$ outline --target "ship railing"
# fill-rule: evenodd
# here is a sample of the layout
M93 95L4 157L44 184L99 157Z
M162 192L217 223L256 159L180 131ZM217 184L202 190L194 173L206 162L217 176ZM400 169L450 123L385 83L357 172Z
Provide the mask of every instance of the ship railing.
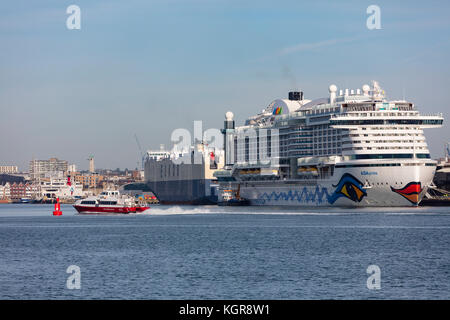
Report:
M286 178L282 178L278 177L277 179L254 179L242 180L242 182L249 184L257 182L258 183L265 183L270 184L274 182L275 180L279 182L282 182L287 184L297 182L304 182L315 183L319 181L322 181L330 179L333 175L322 175L324 176L310 177L305 177L299 176L301 177Z
M377 117L377 118L390 117L413 117L417 118L417 117L421 118L436 117L443 117L443 113L417 113L405 115L396 115L392 116L380 115L368 116L370 115L362 115L358 113L344 113L342 114L335 114L331 116L331 119L333 119L345 117L356 117L361 118L368 117L372 118ZM386 110L387 113L390 110Z

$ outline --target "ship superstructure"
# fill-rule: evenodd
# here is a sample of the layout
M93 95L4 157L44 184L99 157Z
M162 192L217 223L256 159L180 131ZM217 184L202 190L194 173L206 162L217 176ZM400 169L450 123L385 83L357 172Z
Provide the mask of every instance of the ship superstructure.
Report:
M374 81L372 86L365 85L355 90L340 90L334 85L329 86L329 97L312 100L304 99L302 92L289 92L289 99L277 99L260 113L247 119L244 126L235 127L232 112L227 112L224 131L225 149L225 168L216 173L219 183L219 201L229 197L230 191L239 189L240 195L253 205L348 206L401 206L418 204L432 181L436 167L436 161L431 160L423 129L441 127L443 120L442 114L421 115L412 102L401 100L388 100L378 83Z

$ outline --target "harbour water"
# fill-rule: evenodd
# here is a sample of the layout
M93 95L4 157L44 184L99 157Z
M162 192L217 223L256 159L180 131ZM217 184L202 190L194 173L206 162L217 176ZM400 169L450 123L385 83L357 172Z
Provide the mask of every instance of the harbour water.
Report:
M155 206L144 214L105 216L79 216L70 205L62 205L63 216L52 217L52 205L0 204L0 299L450 299L450 209L444 207L341 209L337 208L306 209L290 208ZM366 271L368 265L378 265L381 271L381 290L369 290L366 283L369 276ZM65 287L69 275L66 271L70 265L79 266L81 274L81 288L71 290Z

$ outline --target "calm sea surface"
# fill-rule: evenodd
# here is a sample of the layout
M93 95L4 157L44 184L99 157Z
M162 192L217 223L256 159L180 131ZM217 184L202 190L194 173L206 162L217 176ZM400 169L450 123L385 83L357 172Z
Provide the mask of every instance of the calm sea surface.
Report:
M450 299L450 208L316 209L298 209L242 207L238 208L175 206L155 206L143 214L112 216L79 216L70 205L63 205L63 217L52 217L52 205L38 205L0 204L0 299L325 299ZM369 265L378 265L381 270L381 290L368 290L366 283L368 276L366 270ZM70 265L79 266L81 273L81 289L70 290L65 287L69 275L66 271Z

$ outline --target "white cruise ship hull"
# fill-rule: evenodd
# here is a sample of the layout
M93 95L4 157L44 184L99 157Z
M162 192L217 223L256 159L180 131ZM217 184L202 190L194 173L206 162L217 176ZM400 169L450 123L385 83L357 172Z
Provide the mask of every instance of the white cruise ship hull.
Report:
M424 163L419 166L379 167L373 169L369 168L354 168L336 169L333 177L328 180L299 180L240 182L240 193L243 198L248 199L251 205L268 206L340 206L345 207L390 206L417 206L423 197L432 181L436 167Z

